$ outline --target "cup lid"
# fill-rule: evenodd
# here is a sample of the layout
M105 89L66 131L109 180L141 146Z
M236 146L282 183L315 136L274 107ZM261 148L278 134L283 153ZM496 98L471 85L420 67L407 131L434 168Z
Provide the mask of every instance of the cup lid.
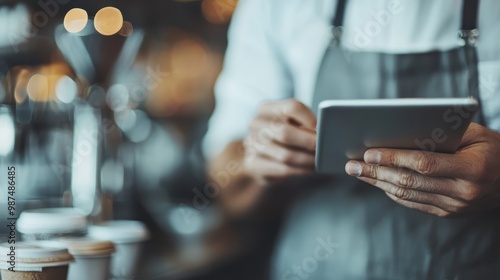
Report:
M45 246L43 242L17 242L14 244L10 244L6 243L0 244L0 269L6 269L10 266L8 262L12 260L15 260L16 269L22 270L31 268L52 267L57 266L66 265L73 261L73 257L69 254L68 250L62 247L55 247ZM11 255L15 256L11 260Z
M88 235L92 238L102 240L110 240L116 243L123 243L144 241L149 238L149 231L142 222L130 220L115 220L89 226Z
M91 238L81 238L77 239L60 239L59 241L65 244L68 249L69 253L75 256L96 256L111 255L115 250L114 244L110 241L90 239Z
M62 233L85 230L87 226L87 221L86 216L83 212L76 208L44 208L40 209L26 210L22 212L17 222L17 227L18 231L24 234L32 234L41 233L45 234Z

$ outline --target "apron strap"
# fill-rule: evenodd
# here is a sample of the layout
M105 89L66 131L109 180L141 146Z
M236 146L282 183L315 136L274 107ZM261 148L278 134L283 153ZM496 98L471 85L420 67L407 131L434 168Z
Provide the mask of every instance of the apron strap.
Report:
M477 17L478 19L479 0L464 0L462 11L462 23L461 28L459 32L459 37L464 40L465 44L470 45L474 45L479 35Z
M337 4L334 17L332 21L332 26L335 27L342 27L343 25L345 10L345 8L347 0L338 0L337 3Z
M469 85L471 94L478 102L480 109L475 117L475 121L482 125L486 125L487 124L483 109L483 103L479 92L478 71L477 67L478 59L476 50L474 46L479 35L478 26L479 0L464 0L462 10L462 22L461 29L459 32L459 37L464 41L466 49L471 49L474 51L466 51L466 59L468 62L470 75L469 78Z
M479 7L479 0L463 0L462 14L461 25L459 36L466 41L466 43L474 44L478 36L478 22L477 22ZM341 28L344 23L344 17L347 0L338 0L337 3L334 16L332 21L332 25L334 28Z
M478 29L478 23L477 21L479 4L479 0L464 0L462 12L462 23L461 30L471 30Z

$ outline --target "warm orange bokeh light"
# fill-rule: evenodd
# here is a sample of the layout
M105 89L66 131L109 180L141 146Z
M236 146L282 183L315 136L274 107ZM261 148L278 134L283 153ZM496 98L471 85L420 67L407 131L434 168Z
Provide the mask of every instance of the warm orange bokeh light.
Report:
M168 33L168 47L161 47L158 53L150 58L149 65L149 73L151 73L151 69L165 73L164 76L158 76L151 77L151 83L155 86L149 90L145 106L151 115L158 117L180 116L211 109L213 96L212 91L216 78L220 72L222 57L211 51L204 41L198 36L176 30Z
M30 77L30 69L22 68L21 68L18 73L15 74L14 93L14 98L17 103L23 103L25 100L27 96L27 87Z
M221 24L229 22L235 9L238 2L237 0L203 0L202 5L202 12L206 20L212 23L217 24Z
M65 16L64 21L64 26L67 31L71 33L76 33L81 31L84 29L88 22L88 15L86 11L82 9L78 8L74 8L69 11L68 12Z
M101 34L107 36L113 35L117 33L122 29L123 23L123 18L122 14L119 9L112 7L104 7L95 14L94 21L94 25L96 30Z
M12 88L14 92L14 98L17 103L24 103L28 97L31 101L38 102L48 102L56 100L58 97L56 94L57 89L66 91L62 94L64 100L59 99L63 102L69 100L71 95L71 100L75 99L79 89L77 84L68 76L71 72L69 68L64 64L60 63L54 63L33 67L17 67L10 70L9 75L11 76ZM62 88L59 83L62 78L70 79L73 83L72 85L67 81Z
M36 74L31 77L27 86L27 91L29 96L31 100L36 101L44 101L48 100L49 90L49 82L46 76L40 74Z

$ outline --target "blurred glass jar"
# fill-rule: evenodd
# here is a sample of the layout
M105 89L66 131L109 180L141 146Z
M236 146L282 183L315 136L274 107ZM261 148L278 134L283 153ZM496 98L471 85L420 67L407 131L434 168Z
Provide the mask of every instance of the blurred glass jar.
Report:
M17 229L22 235L23 240L52 240L62 238L82 237L86 235L88 223L86 215L76 208L43 208L23 211L20 216L17 222Z

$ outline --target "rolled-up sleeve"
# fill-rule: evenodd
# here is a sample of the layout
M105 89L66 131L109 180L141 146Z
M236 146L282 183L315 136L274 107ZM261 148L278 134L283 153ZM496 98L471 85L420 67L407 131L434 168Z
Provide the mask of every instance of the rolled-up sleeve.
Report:
M210 158L221 152L228 143L242 139L246 136L248 124L255 115L259 104L264 101L283 99L292 96L292 86L291 79L276 43L277 34L273 34L273 20L268 6L269 0L241 0L235 13L229 31L229 43L222 72L219 77L215 89L216 105L215 110L209 122L209 128L203 142L203 150L206 157Z

